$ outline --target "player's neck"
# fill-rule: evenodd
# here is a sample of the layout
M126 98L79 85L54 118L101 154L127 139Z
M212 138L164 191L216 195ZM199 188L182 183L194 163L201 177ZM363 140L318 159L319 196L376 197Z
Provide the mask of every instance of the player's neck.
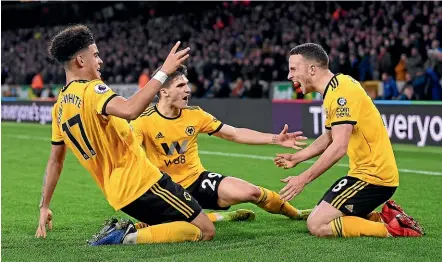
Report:
M315 83L314 90L319 93L323 96L326 88L328 84L333 77L335 75L329 70L327 70L322 73L322 74L318 76L317 81L315 81Z
M160 113L164 116L169 118L173 118L177 117L180 113L180 109L173 106L161 100L160 100L157 105L157 108Z
M80 72L66 71L66 85L67 85L73 81L80 80L91 80L93 79L88 79L90 78Z

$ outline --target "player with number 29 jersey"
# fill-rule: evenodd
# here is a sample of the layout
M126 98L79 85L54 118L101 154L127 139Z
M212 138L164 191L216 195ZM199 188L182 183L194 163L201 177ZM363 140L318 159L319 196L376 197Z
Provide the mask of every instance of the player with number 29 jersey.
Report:
M238 178L208 171L203 166L199 157L198 148L198 135L202 133L216 136L222 139L244 144L278 144L285 147L298 148L299 140L306 139L300 136L301 132L287 133L288 126L284 127L283 131L278 135L263 133L245 128L237 128L223 123L209 113L197 106L187 106L191 91L188 83L186 66L180 66L177 70L162 87L159 93L159 100L157 104L148 108L136 119L130 122L133 128L137 142L143 147L149 160L163 172L169 174L173 181L183 186L190 195L196 199L202 208L216 210L226 210L239 203L251 202L271 213L281 214L294 219L305 219L311 210L298 210L286 202L282 201L276 192L257 186ZM212 212L209 217L212 222L223 220L224 222L228 212L213 214ZM254 215L250 210L241 210L241 217L248 219ZM233 218L227 221L245 220Z
M151 106L136 120L131 122L138 143L142 144L150 161L163 172L170 174L175 182L181 184L185 189L196 181L201 173L206 171L202 164L198 154L198 134L205 133L211 135L219 131L224 124L210 114L195 106L183 109L178 117L174 118L164 117L158 110L156 106Z

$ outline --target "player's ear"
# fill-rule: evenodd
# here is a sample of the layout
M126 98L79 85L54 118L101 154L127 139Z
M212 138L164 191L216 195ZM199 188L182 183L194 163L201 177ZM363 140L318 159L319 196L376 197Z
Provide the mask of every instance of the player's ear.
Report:
M317 69L315 65L311 65L309 69L309 72L311 76L315 75L316 71L316 69Z
M77 55L75 59L76 59L76 63L81 67L85 66L84 65L84 60L82 56L81 55Z
M160 91L161 97L168 97L169 95L166 89L165 88L161 88Z

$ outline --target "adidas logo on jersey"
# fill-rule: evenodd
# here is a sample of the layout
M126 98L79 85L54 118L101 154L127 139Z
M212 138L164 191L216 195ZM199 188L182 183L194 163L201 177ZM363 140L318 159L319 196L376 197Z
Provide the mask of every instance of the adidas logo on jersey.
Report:
M160 132L156 135L155 139L157 139L164 138L163 134Z
M353 212L353 205L346 205L345 207L348 211Z

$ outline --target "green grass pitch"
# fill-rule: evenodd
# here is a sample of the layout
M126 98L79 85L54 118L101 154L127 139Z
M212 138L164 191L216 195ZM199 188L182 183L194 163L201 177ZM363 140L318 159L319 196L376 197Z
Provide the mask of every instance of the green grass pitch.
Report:
M113 211L90 176L69 151L51 206L54 213L54 228L45 240L34 238L39 213L38 204L40 199L42 178L50 151L50 125L2 123L2 179L1 259L5 261L275 261L442 261L442 227L440 202L442 193L442 147L418 148L414 146L394 145L396 158L401 171L400 186L394 198L425 227L427 235L417 239L383 239L369 238L347 239L319 239L309 235L304 221L293 221L281 216L268 214L252 204L244 204L233 207L253 209L257 214L257 220L252 222L217 222L217 235L212 242L175 244L89 247L84 242L100 229L103 221L112 216L124 217L122 213ZM202 162L207 169L226 175L236 176L277 191L284 186L279 180L289 175L296 175L308 168L310 164L302 164L291 170L277 169L270 160L277 152L290 152L275 146L253 146L239 145L202 135L199 138ZM307 187L298 197L290 202L295 206L303 209L314 206L331 184L347 172L347 159L343 159L340 163Z

